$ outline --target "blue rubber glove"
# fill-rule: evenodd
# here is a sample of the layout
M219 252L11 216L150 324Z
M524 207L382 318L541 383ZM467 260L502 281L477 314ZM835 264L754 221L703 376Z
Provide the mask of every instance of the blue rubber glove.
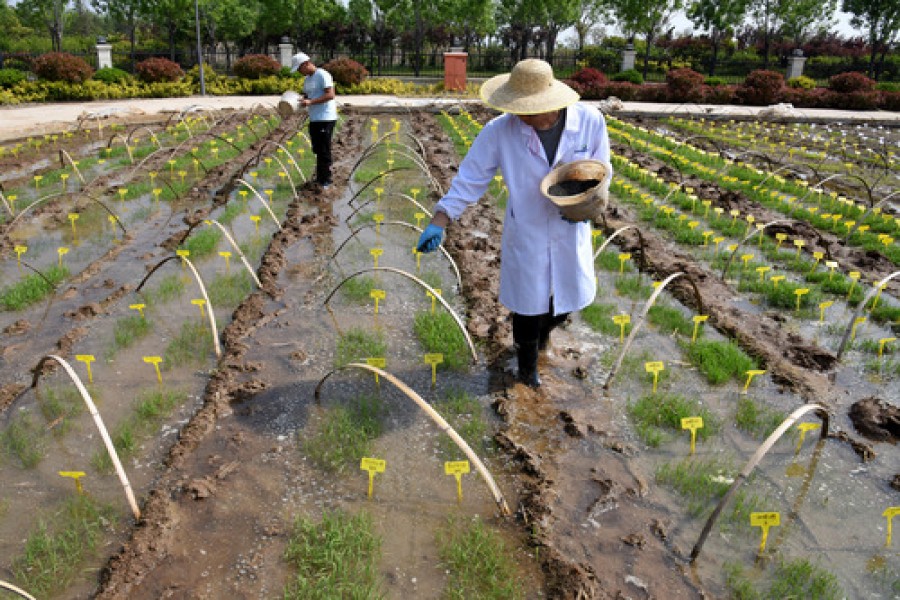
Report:
M444 230L445 229L434 224L429 224L420 236L417 246L417 252L429 253L437 249L442 242Z

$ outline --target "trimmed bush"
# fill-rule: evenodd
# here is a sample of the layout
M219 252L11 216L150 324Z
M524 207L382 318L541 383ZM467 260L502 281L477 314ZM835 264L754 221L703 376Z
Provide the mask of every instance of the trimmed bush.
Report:
M26 74L19 70L9 68L0 69L0 88L6 89L10 88L23 81L27 78Z
M724 78L716 76L712 76L706 78L705 82L707 86L714 87L722 86L728 84Z
M111 84L118 84L126 82L130 79L131 75L124 70L112 67L106 67L96 71L94 74L93 79Z
M781 73L769 70L758 69L751 72L737 90L737 95L743 103L753 105L769 105L775 103L782 94L784 87L784 78Z
M666 82L670 100L678 102L699 102L703 96L703 85L705 77L701 74L688 68L672 69L666 75Z
M713 104L732 104L736 102L737 98L736 94L737 86L733 85L717 85L715 86L707 86L704 92L704 101Z
M281 68L280 64L270 56L262 54L248 54L235 61L233 68L234 74L239 77L253 80L276 75Z
M879 106L882 110L895 111L900 111L900 90L896 91L889 91L882 91Z
M791 88L809 90L815 88L816 84L815 80L809 77L801 75L797 77L792 78L787 81L787 85Z
M865 75L861 73L853 71L854 72L847 72L832 76L829 80L829 88L834 91L840 93L869 92L873 91L876 82Z
M135 73L140 80L147 83L172 82L176 82L184 76L184 72L178 64L168 59L159 57L146 59L135 66Z
M347 86L352 85L359 85L368 77L369 73L362 64L348 58L338 58L330 61L321 67L331 74L335 83L341 85Z
M626 82L638 85L643 84L643 76L637 69L629 69L610 76L610 80L616 82Z
M886 92L900 92L900 83L886 82L881 82L876 84L875 89L879 91Z
M93 69L82 58L66 53L50 52L37 57L32 63L32 71L41 79L57 82L82 83L90 79L93 74Z

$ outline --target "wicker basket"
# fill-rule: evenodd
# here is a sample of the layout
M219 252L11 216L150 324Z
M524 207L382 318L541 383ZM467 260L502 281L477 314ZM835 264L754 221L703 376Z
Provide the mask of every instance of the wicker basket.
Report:
M607 164L601 161L592 159L585 159L564 164L554 169L543 178L540 185L541 193L557 206L564 217L572 221L582 221L596 218L605 208L608 198L608 186L609 168Z

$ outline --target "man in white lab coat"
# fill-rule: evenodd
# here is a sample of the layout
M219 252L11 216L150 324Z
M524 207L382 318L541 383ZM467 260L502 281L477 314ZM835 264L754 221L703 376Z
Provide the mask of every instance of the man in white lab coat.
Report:
M509 191L501 247L500 302L512 312L514 341L517 345L519 380L532 387L539 387L541 383L537 368L538 351L547 347L552 329L564 321L570 312L582 309L593 301L596 291L592 254L591 225L589 221L575 222L564 219L555 205L540 192L540 182L555 166L581 159L597 159L609 164L609 142L604 118L596 108L578 102L578 93L554 78L550 64L536 59L526 59L516 64L510 74L495 77L482 84L481 97L487 105L507 113L487 123L474 141L447 193L436 205L434 216L421 236L417 248L423 252L433 251L441 244L445 227L460 216L467 206L480 200L499 168ZM611 167L602 188L606 193L611 175Z

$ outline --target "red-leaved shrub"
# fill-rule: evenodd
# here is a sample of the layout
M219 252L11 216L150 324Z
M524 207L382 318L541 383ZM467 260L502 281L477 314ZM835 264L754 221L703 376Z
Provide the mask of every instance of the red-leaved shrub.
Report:
M668 71L666 75L666 82L670 101L681 102L698 102L702 100L703 96L703 85L705 78L703 75L689 68L681 68Z
M595 86L605 84L608 80L605 74L601 71L597 69L588 67L579 70L571 76L570 81L587 86Z
M704 102L714 104L731 104L735 103L737 97L736 94L737 86L731 85L719 85L715 86L704 86Z
M852 71L835 75L829 78L829 88L834 91L840 93L869 92L874 90L876 82L860 72Z
M893 111L900 111L900 92L882 91L879 106L882 110Z
M39 56L32 61L31 69L39 78L51 81L60 81L72 83L81 83L91 78L94 71L82 58L66 53L51 52Z
M331 74L335 83L348 86L362 83L369 74L365 67L356 61L348 58L336 58L323 65L323 68Z
M737 96L743 103L753 105L767 105L775 103L780 97L785 87L784 78L781 73L769 70L758 69L751 72L746 78L743 84L738 87Z
M168 59L159 57L147 59L135 65L135 73L140 80L147 83L166 82L176 82L184 76L184 72L178 64Z
M257 79L275 75L280 71L281 65L273 58L267 55L261 54L248 54L235 61L233 68L235 75L247 79Z

